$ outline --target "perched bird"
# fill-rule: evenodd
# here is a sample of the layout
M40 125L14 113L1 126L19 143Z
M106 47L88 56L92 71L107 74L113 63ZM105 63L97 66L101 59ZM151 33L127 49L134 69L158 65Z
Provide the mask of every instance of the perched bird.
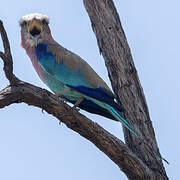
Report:
M53 39L49 26L49 20L46 15L38 14L31 14L24 16L20 19L21 35L21 45L26 51L31 60L31 61L41 80L58 96L60 96L65 99L76 107L83 109L91 113L99 114L100 115L114 120L119 121L135 135L138 136L134 129L120 114L122 109L114 100L114 95L110 89L107 85L103 80L91 67L87 62L77 55L66 49L60 45Z

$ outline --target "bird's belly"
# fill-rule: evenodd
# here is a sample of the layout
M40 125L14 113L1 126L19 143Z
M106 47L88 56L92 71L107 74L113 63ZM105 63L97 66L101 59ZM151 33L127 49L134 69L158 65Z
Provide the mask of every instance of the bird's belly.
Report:
M45 72L45 84L55 93L56 93L64 89L65 88L64 84L59 81L49 74L50 73Z
M62 91L68 87L63 83L55 78L53 76L46 72L45 75L45 83L51 90L52 91L56 94L60 92L61 91ZM63 94L64 97L69 100L73 101L77 101L82 95L82 94L76 91L72 90L70 91L69 91Z

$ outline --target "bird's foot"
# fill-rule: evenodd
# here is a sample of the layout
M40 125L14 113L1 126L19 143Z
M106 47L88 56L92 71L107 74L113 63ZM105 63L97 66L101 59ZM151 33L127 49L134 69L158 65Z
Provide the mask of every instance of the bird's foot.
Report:
M76 106L77 108L84 99L82 96L81 98L79 98L76 102L73 107L73 109L76 109Z
M81 108L76 107L72 107L72 110L78 111L79 113L80 109Z
M43 115L44 113L44 109L41 109L42 113Z
M63 99L63 102L65 103L69 102L65 99Z
M55 94L58 98L59 97L63 95L69 91L72 90L68 87L63 90Z
M75 108L79 113L80 109L80 108L77 107ZM73 109L74 109L74 108L73 107Z

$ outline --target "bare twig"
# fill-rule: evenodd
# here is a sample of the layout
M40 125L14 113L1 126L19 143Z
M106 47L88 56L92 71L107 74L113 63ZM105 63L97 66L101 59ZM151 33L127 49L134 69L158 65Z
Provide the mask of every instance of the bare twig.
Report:
M0 56L4 63L4 71L6 76L10 83L11 84L15 84L21 81L13 74L13 62L11 53L10 46L6 31L5 30L3 24L3 23L0 19L0 32L3 44L4 49L4 53L2 52L0 52Z
M12 61L12 57L11 53L10 46L6 31L5 30L3 24L3 23L0 19L0 31L3 43L5 54L9 59L10 60Z

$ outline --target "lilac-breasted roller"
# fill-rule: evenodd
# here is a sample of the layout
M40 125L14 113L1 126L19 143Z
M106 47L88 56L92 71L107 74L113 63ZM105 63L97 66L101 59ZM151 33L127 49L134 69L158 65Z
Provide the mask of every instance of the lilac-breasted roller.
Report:
M99 114L100 115L114 120L119 121L135 135L138 136L134 129L120 114L122 109L114 100L114 95L110 89L100 76L92 69L90 65L79 56L66 49L60 45L53 39L49 26L49 20L46 15L38 14L28 14L30 15L23 16L20 21L21 31L21 45L26 51L31 60L32 63L40 78L56 95L60 96L65 99L76 107L83 109L91 113Z

